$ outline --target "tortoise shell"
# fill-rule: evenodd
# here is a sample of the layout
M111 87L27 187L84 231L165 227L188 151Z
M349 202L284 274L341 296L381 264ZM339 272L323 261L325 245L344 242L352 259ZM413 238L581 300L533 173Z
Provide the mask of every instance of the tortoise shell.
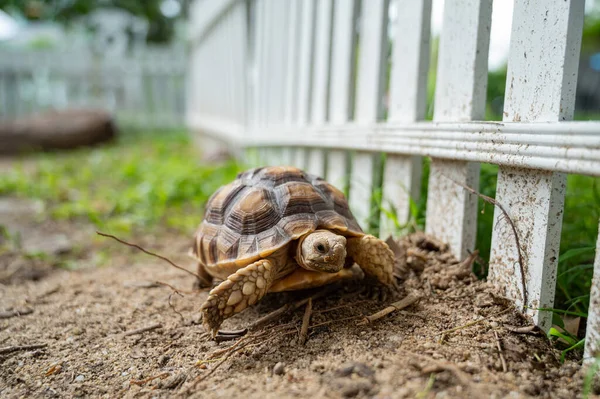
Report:
M350 210L347 200L342 192L319 177L309 174L297 167L271 167L255 168L239 174L235 181L218 189L208 201L203 220L196 232L192 253L194 257L209 269L219 268L221 273L227 274L269 255L296 239L317 229L327 229L345 236L363 236L363 232Z

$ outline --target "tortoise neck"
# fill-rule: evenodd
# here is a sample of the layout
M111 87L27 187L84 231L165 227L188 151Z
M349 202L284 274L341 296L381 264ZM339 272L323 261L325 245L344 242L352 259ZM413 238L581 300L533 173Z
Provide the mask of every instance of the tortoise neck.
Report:
M305 238L312 233L307 233L299 238L296 242L295 253L295 259L298 264L299 265L306 270L315 271L307 265L304 261L304 259L302 255L302 244Z

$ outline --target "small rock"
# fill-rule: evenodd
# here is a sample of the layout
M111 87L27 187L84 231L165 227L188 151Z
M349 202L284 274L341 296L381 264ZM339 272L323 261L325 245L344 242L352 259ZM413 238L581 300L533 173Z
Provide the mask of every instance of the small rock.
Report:
M170 357L166 355L161 355L158 360L158 365L161 367L167 366L166 365L170 359Z
M489 324L492 328L496 328L500 325L497 322L493 321L492 320Z
M83 334L84 331L81 328L77 327L76 327L71 330L71 333L76 336Z
M283 375L285 372L285 368L284 363L280 362L278 362L273 368L273 374L278 375Z
M74 381L77 382L83 382L85 379L84 375L78 375L75 379Z

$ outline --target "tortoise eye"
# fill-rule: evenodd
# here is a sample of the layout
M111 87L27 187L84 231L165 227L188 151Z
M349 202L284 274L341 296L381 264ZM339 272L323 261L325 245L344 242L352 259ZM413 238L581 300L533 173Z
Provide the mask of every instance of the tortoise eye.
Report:
M320 242L315 244L315 248L318 252L322 253L326 253L327 251L327 250L326 246L322 243L321 244Z

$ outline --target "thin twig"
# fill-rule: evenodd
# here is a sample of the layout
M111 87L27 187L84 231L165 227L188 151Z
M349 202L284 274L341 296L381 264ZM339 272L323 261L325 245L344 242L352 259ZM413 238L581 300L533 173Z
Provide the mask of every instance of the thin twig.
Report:
M306 304L310 300L314 301L336 290L339 287L335 284L333 284L325 287L321 290L313 295L298 301L294 303L289 303L262 317L258 319L252 323L247 327L248 331L254 331L258 329L268 323L280 317L284 314L290 311L295 310Z
M505 374L508 370L507 367L506 362L503 355L501 344L497 331L494 330L494 334L496 339L496 345L499 352L499 356L501 361L503 372L505 372Z
M357 325L366 325L378 320L395 311L401 310L413 304L420 299L420 296L416 294L410 294L401 300L393 303L385 308L369 316L365 316Z
M130 336L134 335L139 334L161 328L164 326L160 323L157 323L152 325L134 330L124 333L123 336Z
M508 222L513 232L517 248L519 266L521 274L521 281L523 293L523 312L528 304L528 296L526 282L524 262L520 242L519 235L515 224L504 207L497 201L493 198L482 194L472 188L449 177L442 174L442 175L476 196L489 203L499 208Z
M137 249L147 254L158 258L168 263L172 266L187 273L201 279L203 278L196 273L195 273L187 269L176 264L169 259L163 256L150 252L138 245L130 243L120 239L113 235L107 234L97 231L96 232L98 235L106 237L111 238L123 244Z
M522 327L518 327L507 325L503 325L504 328L513 333L520 334L525 334L538 335L540 334L540 330L538 326L534 325L526 326Z
M166 286L166 287L170 288L174 291L181 295L182 293L185 294L193 295L199 293L196 291L192 291L184 290L177 288L170 284L164 282L158 281L154 282L158 285Z
M27 315L33 313L34 310L31 308L26 308L22 309L18 309L7 311L0 312L0 319L5 319L14 317L18 316Z
M258 334L258 335L246 337L245 339L242 339L227 349L228 352L225 355L208 373L198 376L194 381L191 388L194 388L201 382L206 379L210 376L230 357L236 352L253 343L252 339L257 339L265 334ZM214 353L208 358L210 359L214 358ZM242 345L238 346L241 342L246 342ZM224 353L223 351L219 351L218 350L219 354Z
M509 307L501 311L488 317L484 317L474 321L467 323L463 325L442 331L438 334L443 335L444 335L464 329L488 320L493 317L496 317L501 315L507 312L512 308Z
M352 316L336 319L323 322L309 326L309 329L312 329L326 325L333 324L331 323L336 323L349 320L355 320L359 318L364 318L364 316L360 315L355 315L357 316Z
M308 330L310 322L310 320L312 312L312 300L310 297L306 305L305 312L303 317L301 329L300 331L299 342L300 345L304 345L306 343L308 336Z
M44 348L48 345L46 344L33 344L31 345L12 346L8 347L0 348L0 354L7 354L12 353L18 351L23 351L39 349Z
M171 299L174 293L180 296L180 297L184 297L183 296L180 292L176 291L172 291L174 292L171 292L168 298L168 302L170 307L173 311L175 313L181 318L182 322L186 320L185 319L181 312L178 311L172 303L171 300Z
M159 378L163 379L171 375L169 372L165 372L158 375L145 378L146 379L138 380L133 380L135 379L130 380L130 383L133 384L140 386L144 385L146 383Z

